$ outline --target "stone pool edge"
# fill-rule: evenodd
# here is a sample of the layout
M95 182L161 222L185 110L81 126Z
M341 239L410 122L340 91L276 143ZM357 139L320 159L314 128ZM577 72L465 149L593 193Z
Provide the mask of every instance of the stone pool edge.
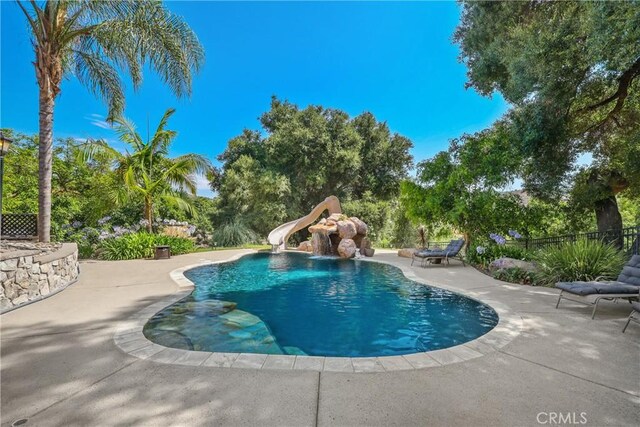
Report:
M301 370L321 372L344 372L351 373L413 370L450 365L481 357L499 350L519 335L522 328L522 318L514 313L505 305L497 301L439 283L428 282L420 278L408 267L381 260L365 260L365 262L377 262L387 264L400 269L407 279L424 285L438 287L488 305L498 314L498 324L487 333L471 341L449 348L405 355L370 357L336 357L281 355L273 355L253 353L231 353L192 351L167 347L154 343L146 338L143 333L144 324L159 311L191 294L195 285L183 275L188 270L198 267L236 261L242 257L258 251L253 250L219 261L203 261L175 269L168 274L178 287L178 292L167 296L141 310L119 324L114 335L114 342L123 352L140 359L167 364L248 369L291 370Z

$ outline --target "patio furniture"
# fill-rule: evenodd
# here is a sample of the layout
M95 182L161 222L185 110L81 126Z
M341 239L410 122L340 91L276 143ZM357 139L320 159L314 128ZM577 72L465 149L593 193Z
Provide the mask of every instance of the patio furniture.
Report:
M640 299L640 255L634 255L624 266L616 281L612 282L558 282L555 286L561 290L556 306L557 309L561 300L566 299L575 302L587 305L593 305L592 318L593 319L599 303L603 299L612 301L620 299L626 299L630 302L634 299Z
M437 260L444 260L448 265L450 259L455 258L461 261L465 265L464 261L459 254L463 247L465 242L464 239L456 239L458 240L453 240L443 249L427 249L415 252L412 256L412 266L416 258L421 258L421 266L424 266L425 261L433 262Z
M640 323L640 302L633 302L632 305L632 310L622 331L624 333L632 319L634 321L637 323Z

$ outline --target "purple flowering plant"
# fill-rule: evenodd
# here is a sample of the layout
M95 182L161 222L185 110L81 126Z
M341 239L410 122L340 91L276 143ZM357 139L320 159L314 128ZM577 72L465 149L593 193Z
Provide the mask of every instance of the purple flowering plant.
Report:
M508 232L509 236L513 237L514 239L518 239L522 238L522 234L521 236L517 231L513 230L509 230Z
M492 233L488 236L493 240L494 240L496 244L501 245L501 246L506 244L506 239L502 236L498 234L494 233Z

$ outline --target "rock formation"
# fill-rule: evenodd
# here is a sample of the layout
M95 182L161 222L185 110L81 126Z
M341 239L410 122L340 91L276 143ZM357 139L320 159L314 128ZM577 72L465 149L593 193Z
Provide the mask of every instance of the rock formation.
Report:
M298 246L297 250L302 251L309 252L313 252L313 249L312 242L308 241L304 241Z
M368 232L368 225L356 217L350 217L340 214L333 214L327 218L323 218L307 229L312 233L312 238L309 244L302 243L298 249L301 250L309 251L309 245L314 254L319 255L328 255L339 256L345 258L354 258L358 253L365 256L373 256L375 250L371 248L371 242L366 236Z
M357 248L355 243L352 239L346 238L341 240L338 246L338 253L341 257L346 258L354 258L357 251Z

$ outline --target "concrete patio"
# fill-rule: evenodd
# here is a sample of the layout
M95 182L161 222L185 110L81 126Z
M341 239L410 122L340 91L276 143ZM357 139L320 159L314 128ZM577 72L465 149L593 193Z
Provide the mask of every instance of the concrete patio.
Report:
M630 309L629 303L603 303L594 321L590 319L590 308L566 301L556 310L557 291L551 289L505 284L455 262L450 266L409 267L410 260L391 254L376 254L376 259L407 267L425 281L461 290L469 295L499 301L523 319L521 333L505 346L482 357L458 363L415 370L368 373L347 373L238 369L162 364L130 356L117 347L113 339L117 326L139 310L178 291L168 272L204 260L224 260L244 251L219 251L180 256L163 261L82 262L80 281L52 297L1 316L1 423L8 426L20 419L28 419L26 426L191 425L281 425L294 426L323 425L458 425L517 426L553 425L554 414L571 415L573 423L597 426L640 425L640 326L632 323L625 334L620 333Z

